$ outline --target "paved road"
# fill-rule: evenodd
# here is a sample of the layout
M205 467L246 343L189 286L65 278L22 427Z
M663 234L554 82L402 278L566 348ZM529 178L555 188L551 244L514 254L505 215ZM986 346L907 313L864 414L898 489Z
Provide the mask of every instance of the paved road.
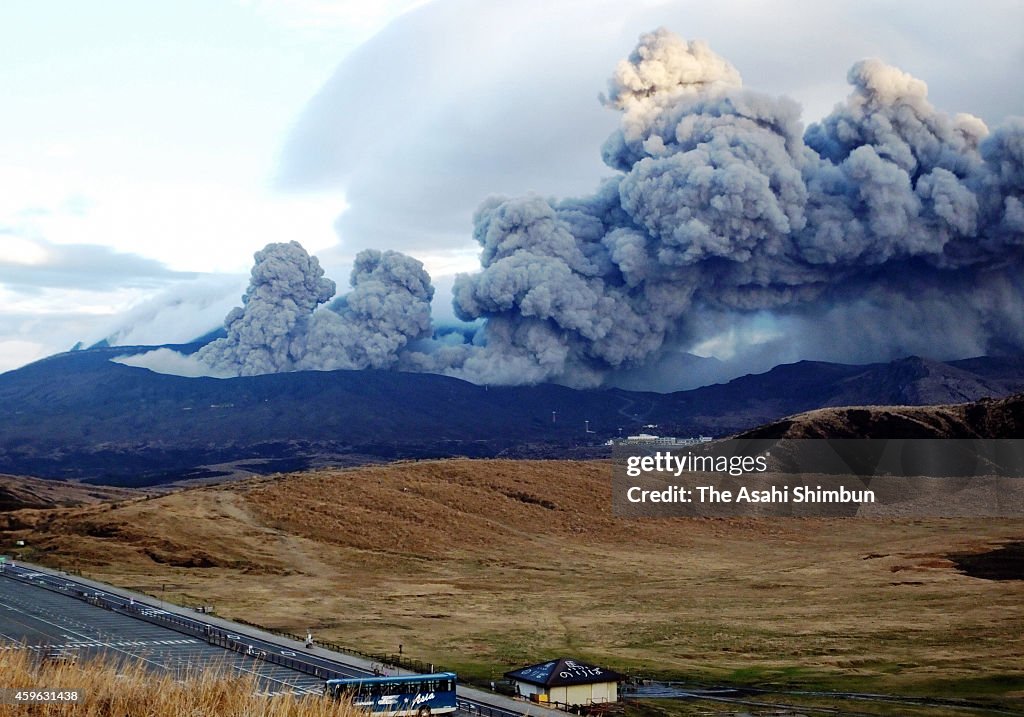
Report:
M256 674L261 688L270 693L320 693L326 678L373 675L368 663L357 658L341 662L336 654L320 649L306 650L286 639L280 639L210 616L195 614L178 607L161 607L153 601L132 597L129 593L91 581L28 566L8 564L0 567L0 644L1 649L73 650L84 656L102 653L114 659L141 660L154 670L180 673L219 665L239 674ZM481 717L521 717L523 710L509 699L459 686L459 713Z
M220 666L237 674L256 674L260 688L268 692L320 693L323 679L233 650L228 650L201 639L141 620L129 614L110 610L39 587L4 577L0 579L0 637L5 643L1 649L27 649L37 652L58 649L85 657L102 654L114 660L141 661L155 671L169 671L179 675L202 668Z

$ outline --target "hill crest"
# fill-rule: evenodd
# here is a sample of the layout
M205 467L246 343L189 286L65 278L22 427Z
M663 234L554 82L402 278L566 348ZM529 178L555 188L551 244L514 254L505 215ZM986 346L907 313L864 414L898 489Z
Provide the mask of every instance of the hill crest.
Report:
M827 438L833 439L866 438L920 439L927 438L960 439L1001 438L1016 438L1024 435L1024 393L1001 399L984 399L968 403L938 406L852 406L823 408L794 415L739 434L738 438L804 439Z

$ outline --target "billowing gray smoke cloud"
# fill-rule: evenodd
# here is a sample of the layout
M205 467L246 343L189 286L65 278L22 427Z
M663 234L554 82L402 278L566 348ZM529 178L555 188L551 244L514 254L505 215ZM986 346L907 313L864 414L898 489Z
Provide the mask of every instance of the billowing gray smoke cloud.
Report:
M259 252L244 305L227 316L227 337L204 348L198 358L218 371L248 374L304 369L384 368L442 372L487 384L551 381L594 386L675 353L727 340L736 355L767 365L802 357L854 361L881 360L911 353L947 358L1024 348L1024 120L1013 120L992 132L975 116L942 114L928 102L925 83L877 60L859 61L848 73L853 93L822 121L803 131L796 103L743 89L739 71L700 42L686 43L664 29L642 36L635 51L616 68L603 103L622 114L621 126L602 147L604 162L616 172L590 196L562 201L537 196L487 199L474 215L474 236L481 246L481 272L457 278L453 294L457 317L482 326L468 344L455 334L429 340L431 283L420 262L393 252L360 253L352 275L353 292L324 308L335 287L298 244L274 244Z
M430 303L434 292L430 279L421 262L399 252L389 251L364 250L357 255L351 277L352 291L312 317L309 330L298 344L300 356L295 368L323 370L343 369L388 368L397 363L399 351L410 341L431 334Z
M593 196L559 201L534 196L487 200L475 215L474 236L483 248L481 273L461 276L455 284L455 312L465 320L486 319L478 347L463 353L449 371L476 381L511 383L554 380L575 384L597 384L611 372L643 363L670 341L694 347L714 337L740 316L766 312L789 334L784 340L817 357L844 358L869 341L871 359L889 358L912 351L942 356L1024 348L1022 255L1024 251L1024 121L1015 120L991 133L980 119L968 115L946 116L928 102L924 83L875 59L856 63L848 75L854 91L831 115L803 132L796 103L743 89L737 70L701 43L687 43L663 29L642 36L636 50L615 69L604 103L622 112L622 124L602 148L606 164L619 172ZM695 317L719 316L717 326ZM923 312L928 320L907 322Z
M325 277L317 259L309 255L298 242L271 244L255 254L255 263L242 307L233 309L225 319L226 337L206 345L196 358L219 375L253 375L305 369L317 370L386 368L397 362L397 352L411 340L430 333L429 305L434 291L420 261L396 252L363 251L357 256L351 277L352 291L326 307L315 310L334 296L335 283Z

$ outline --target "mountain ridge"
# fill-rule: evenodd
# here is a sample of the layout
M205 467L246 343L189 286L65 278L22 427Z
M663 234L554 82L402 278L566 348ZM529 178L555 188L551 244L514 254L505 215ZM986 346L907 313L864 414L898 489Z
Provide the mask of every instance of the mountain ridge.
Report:
M983 357L945 363L912 357L884 364L852 365L805 361L687 391L663 394L614 388L581 390L550 384L512 387L482 386L435 374L382 371L298 372L226 379L178 377L112 362L116 356L148 350L154 347L106 347L57 355L0 375L0 472L117 485L144 486L184 480L301 469L309 466L348 465L401 458L474 457L587 457L609 438L649 430L665 435L731 435L808 410L844 404L947 403L1024 391L1024 357Z

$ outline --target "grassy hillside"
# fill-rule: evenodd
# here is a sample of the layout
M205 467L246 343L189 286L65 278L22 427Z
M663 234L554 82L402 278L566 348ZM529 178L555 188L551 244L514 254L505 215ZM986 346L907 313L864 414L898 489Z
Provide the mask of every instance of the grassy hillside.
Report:
M60 506L71 506L125 499L140 495L139 491L128 489L103 486L96 486L65 481L44 480L20 476L12 476L0 474L0 512L28 508L44 508Z
M1001 399L984 399L969 403L935 406L861 406L819 409L792 416L742 433L741 438L833 439L854 438L947 438L962 439L985 438L1012 438L1024 435L1024 394L1017 394Z
M687 678L940 695L1024 696L1024 580L983 580L958 573L948 555L979 552L1024 537L1024 521L819 519L623 520L610 515L610 465L602 463L449 460L272 477L102 505L0 515L3 541L28 540L28 557L188 604L214 604L220 613L373 650L395 651L476 674L497 676L510 667L565 653L623 669Z

